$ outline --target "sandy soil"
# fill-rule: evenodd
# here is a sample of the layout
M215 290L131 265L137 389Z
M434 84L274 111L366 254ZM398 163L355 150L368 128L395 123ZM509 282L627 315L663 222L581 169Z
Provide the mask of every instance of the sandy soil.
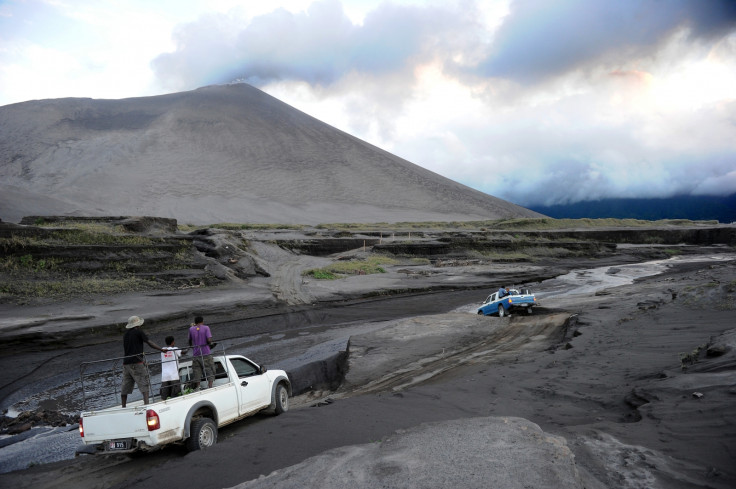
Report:
M231 487L281 470L291 476L278 482L278 473L256 487L306 487L298 477L306 472L287 468L307 461L326 468L342 462L346 447L365 447L383 440L396 439L398 430L408 430L411 437L442 427L468 437L454 423L467 420L469 427L483 418L529 420L555 440L563 440L574 457L575 473L585 487L735 488L736 418L733 408L736 391L735 317L736 299L736 266L733 262L705 263L678 267L630 285L612 288L578 301L567 299L548 305L534 317L487 318L456 312L420 316L421 300L416 303L416 316L390 321L376 331L351 337L351 368L343 388L335 393L318 393L293 400L293 409L279 417L261 415L221 430L219 443L209 451L186 454L176 447L136 457L84 457L0 475L0 485L5 487L154 488L178 486L205 488ZM700 349L693 365L683 364L680 355ZM281 283L288 289L294 276L286 266ZM18 364L39 354L29 352L12 359ZM437 301L438 295L427 295L425 305ZM541 465L528 468L543 473Z

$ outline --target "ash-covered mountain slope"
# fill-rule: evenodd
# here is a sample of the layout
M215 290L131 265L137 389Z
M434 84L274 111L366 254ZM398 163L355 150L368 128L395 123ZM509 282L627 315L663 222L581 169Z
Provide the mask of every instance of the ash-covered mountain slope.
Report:
M0 219L15 222L27 215L151 215L175 218L181 223L204 224L222 222L259 223L288 223L373 222L467 220L535 216L539 214L455 182L402 159L313 118L251 86L240 84L207 87L191 91L160 96L114 100L69 98L25 102L0 107Z

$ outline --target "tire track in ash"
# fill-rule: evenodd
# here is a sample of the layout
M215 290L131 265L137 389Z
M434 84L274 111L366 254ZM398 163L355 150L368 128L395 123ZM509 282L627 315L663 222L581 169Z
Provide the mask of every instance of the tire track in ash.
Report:
M277 299L291 305L308 304L312 303L315 299L305 286L308 283L302 275L303 271L312 267L305 258L287 262L280 265L277 270L272 276L271 290Z
M517 318L513 317L503 321L501 326L468 347L461 346L452 350L439 352L435 355L407 365L397 370L385 373L377 380L336 393L332 398L348 397L385 391L399 391L439 377L461 366L499 362L516 357L521 353L535 351L543 351L561 342L571 315L567 313L557 313L545 316Z
M254 242L252 246L258 256L264 259L257 260L260 266L264 268L270 275L269 288L276 299L291 305L311 304L316 300L308 289L308 280L301 275L305 270L322 267L332 262L332 259L306 255L299 255L281 248L279 246L258 242Z

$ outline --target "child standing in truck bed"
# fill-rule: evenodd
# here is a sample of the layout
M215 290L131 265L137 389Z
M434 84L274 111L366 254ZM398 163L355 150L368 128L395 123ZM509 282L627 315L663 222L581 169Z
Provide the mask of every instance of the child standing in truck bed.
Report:
M161 379L162 381L160 394L163 401L170 397L175 397L181 395L181 385L179 375L179 357L188 350L179 350L174 345L175 340L173 336L166 336L165 341L167 346L163 348L161 355L161 362L162 372Z

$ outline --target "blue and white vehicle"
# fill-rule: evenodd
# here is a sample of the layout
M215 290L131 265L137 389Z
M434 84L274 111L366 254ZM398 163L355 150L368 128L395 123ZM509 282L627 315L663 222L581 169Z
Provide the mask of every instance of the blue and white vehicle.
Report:
M489 295L483 303L477 310L477 314L487 316L496 314L500 317L510 315L512 311L525 311L529 314L532 314L532 308L538 305L536 297L527 289L516 289L512 288L508 290L508 295L498 298L498 292Z

